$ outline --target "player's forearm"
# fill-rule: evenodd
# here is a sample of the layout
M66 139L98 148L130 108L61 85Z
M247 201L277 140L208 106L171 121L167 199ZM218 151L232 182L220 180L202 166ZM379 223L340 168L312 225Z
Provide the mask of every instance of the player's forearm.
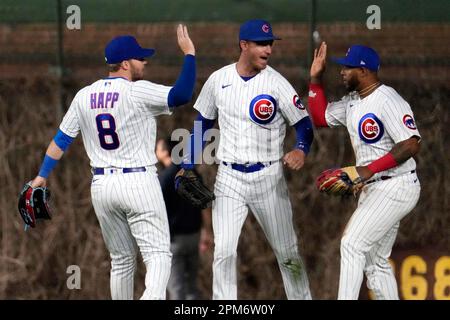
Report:
M180 74L174 86L170 91L168 97L168 106L173 107L180 106L189 102L193 96L193 92L196 79L196 69L195 56L189 54L184 57L184 63Z
M46 151L46 155L47 155L56 160L60 160L64 153L64 151L58 146L54 140L52 140L49 145Z
M398 143L392 148L390 152L393 156L398 164L400 164L406 161L410 158L416 155L420 150L420 144L418 138L414 136L408 139Z
M38 175L39 177L48 178L49 175L56 165L57 165L58 161L62 156L64 152L61 148L58 147L54 141L53 139L46 150L46 154L40 168Z
M294 127L296 131L296 148L302 150L305 154L306 155L309 153L310 147L313 141L314 137L312 125L311 121L309 117L305 117L302 119L294 125Z
M42 163L38 176L45 178L47 178L56 165L63 155L65 151L73 141L73 138L65 134L59 129L58 132L50 143L46 151L46 154Z
M316 83L312 82L312 80L317 78L311 78L311 83L310 83L309 87L308 102L310 114L313 120L314 125L317 127L329 127L326 121L325 114L327 106L327 101L323 87L320 83Z
M373 174L390 169L399 165L406 161L418 153L420 149L420 145L417 137L412 137L408 139L395 144L393 148L387 154L380 158L367 165L367 167Z
M310 78L310 82L311 84L315 84L322 85L322 75L318 76L311 76Z

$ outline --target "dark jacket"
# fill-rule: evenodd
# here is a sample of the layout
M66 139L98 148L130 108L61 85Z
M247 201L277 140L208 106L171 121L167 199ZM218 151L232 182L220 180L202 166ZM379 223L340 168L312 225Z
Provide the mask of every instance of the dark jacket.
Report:
M193 207L186 201L178 196L175 190L174 181L175 176L179 169L180 168L173 164L172 165L159 171L158 177L160 182L167 211L171 236L172 238L178 234L186 234L200 232L202 220L201 214L201 210Z

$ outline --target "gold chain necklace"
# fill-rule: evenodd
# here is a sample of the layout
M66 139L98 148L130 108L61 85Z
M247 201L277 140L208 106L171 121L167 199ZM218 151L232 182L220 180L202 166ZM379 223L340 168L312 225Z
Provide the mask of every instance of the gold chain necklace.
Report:
M375 83L374 83L363 89L359 91L359 95L361 96L365 95L370 92L370 91L376 89L380 84L381 86L381 82L379 81Z

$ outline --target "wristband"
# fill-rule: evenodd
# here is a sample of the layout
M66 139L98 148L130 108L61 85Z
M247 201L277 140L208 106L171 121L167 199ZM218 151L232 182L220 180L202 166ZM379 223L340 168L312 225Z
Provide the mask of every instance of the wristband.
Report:
M38 175L44 178L48 178L49 175L54 168L58 162L58 160L54 159L47 155L46 154L42 164Z
M397 166L398 164L393 155L390 152L388 153L382 157L370 163L367 167L373 174L383 171L384 171Z

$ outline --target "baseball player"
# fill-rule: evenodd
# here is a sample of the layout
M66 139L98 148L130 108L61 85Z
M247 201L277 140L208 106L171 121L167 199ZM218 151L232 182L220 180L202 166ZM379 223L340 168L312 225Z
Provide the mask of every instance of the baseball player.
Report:
M108 77L97 81L81 90L77 93L54 138L48 148L38 176L32 182L32 187L45 186L48 176L74 138L81 132L85 148L90 160L93 176L91 187L91 195L93 204L111 260L111 279L110 283L112 299L133 299L133 285L138 247L146 266L145 291L140 299L165 299L167 283L171 266L170 239L166 210L156 172L155 164L157 160L155 156L156 116L171 113L171 108L185 104L191 99L196 78L195 65L195 48L188 34L186 26L179 25L177 30L178 44L185 55L183 68L174 87L160 85L143 80L146 58L152 56L156 50L142 48L133 36L120 36L113 39L105 48L105 58L110 70Z
M202 134L214 125L218 117L220 132L220 140L217 157L220 161L214 189L216 199L213 203L213 227L215 248L213 267L213 299L237 299L236 251L241 230L250 208L261 226L276 256L283 280L287 299L311 299L311 295L305 266L299 254L296 234L293 227L292 211L285 179L283 173L283 164L294 170L299 170L303 165L313 139L312 124L305 109L291 84L279 73L268 65L274 40L280 39L272 34L272 26L265 20L250 20L241 25L239 36L240 56L238 62L224 67L215 72L207 79L194 106L199 112L197 119L201 124L202 132L191 135L191 150L182 166L186 170L192 169L196 156L194 152L195 134ZM297 144L293 150L283 156L283 145L287 124L294 127L297 133Z
M346 126L349 133L356 158L356 168L365 184L358 201L358 206L347 225L341 240L341 264L338 299L358 299L364 271L368 280L368 287L372 289L377 299L399 299L397 286L393 271L388 261L398 230L400 222L417 204L420 192L420 185L416 172L416 164L413 158L419 151L421 138L415 123L412 111L408 103L392 88L381 83L377 75L380 65L379 55L371 48L359 45L351 46L344 58L334 59L338 64L342 65L341 74L348 93L341 101L328 103L320 80L326 65L327 45L323 42L319 49L315 49L314 59L310 71L311 81L309 95L309 104L314 123L317 127L329 127Z

